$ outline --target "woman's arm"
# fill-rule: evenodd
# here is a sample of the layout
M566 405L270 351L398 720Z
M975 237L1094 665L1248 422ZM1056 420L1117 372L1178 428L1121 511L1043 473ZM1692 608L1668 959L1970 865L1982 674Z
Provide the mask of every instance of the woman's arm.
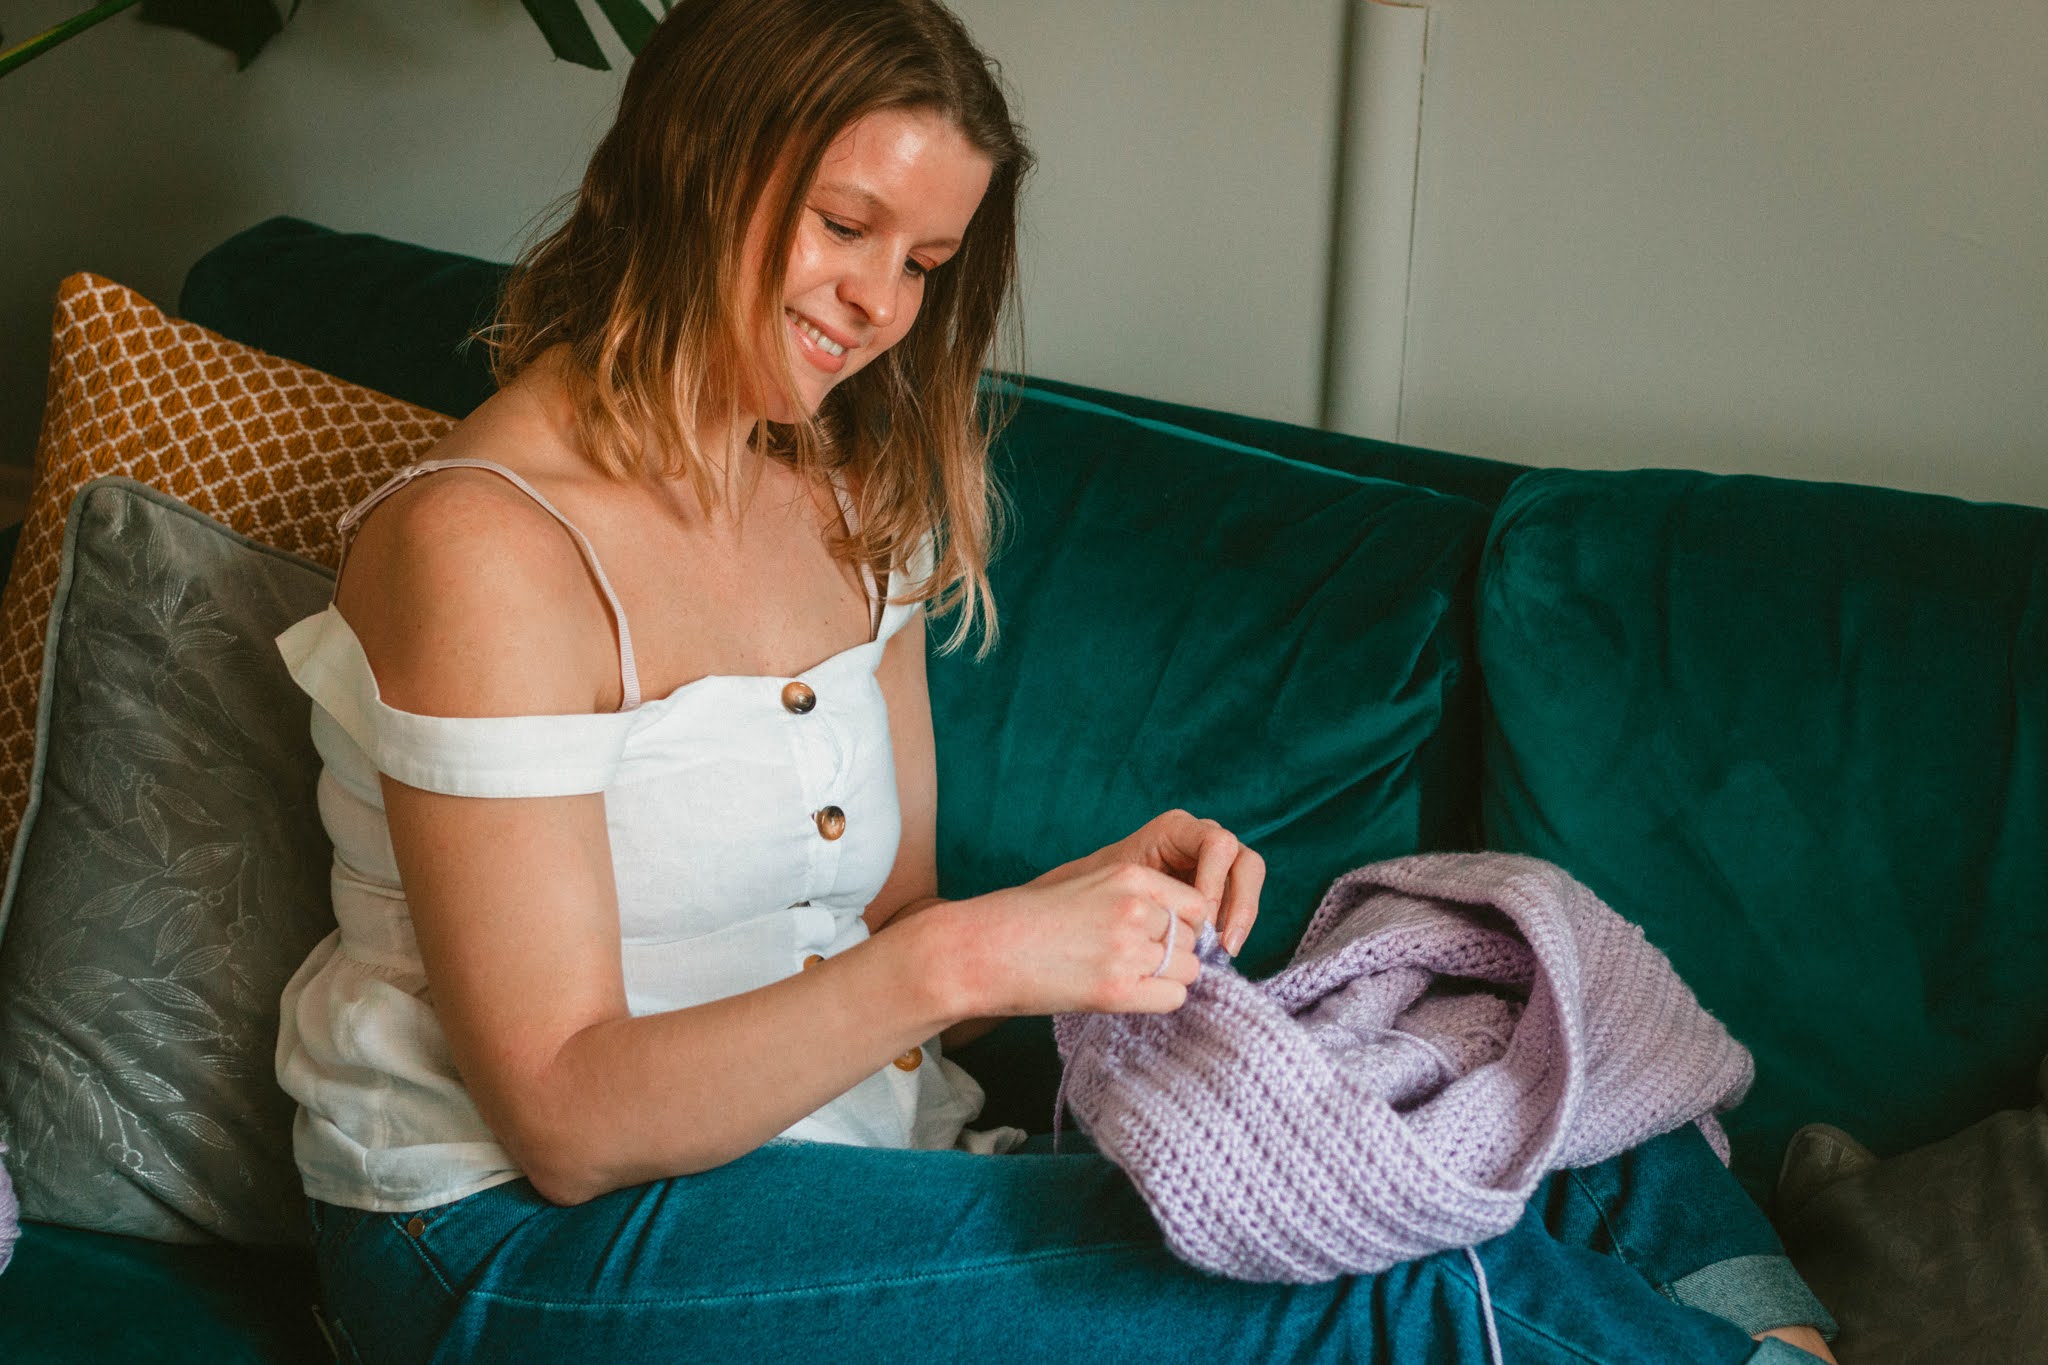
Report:
M709 1169L746 1153L963 1016L941 915L760 989L683 1010L631 1018L622 981L619 922L601 794L521 799L455 797L384 779L394 856L406 891L435 1010L464 1083L496 1136L545 1197L570 1204L640 1181ZM387 704L443 717L586 712L614 679L606 664L617 657L608 616L567 536L519 494L453 472L413 485L370 518L352 554L338 603L363 643Z

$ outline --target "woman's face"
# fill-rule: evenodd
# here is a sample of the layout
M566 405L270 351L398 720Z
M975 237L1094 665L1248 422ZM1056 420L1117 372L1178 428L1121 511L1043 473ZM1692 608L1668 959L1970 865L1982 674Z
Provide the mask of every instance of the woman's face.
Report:
M991 164L943 114L894 108L869 114L849 125L829 146L801 211L784 282L779 343L784 346L806 414L815 412L831 388L867 365L907 334L925 294L925 275L955 254L991 177ZM767 367L760 415L776 423L796 420ZM763 225L758 214L745 250L746 278L758 280Z

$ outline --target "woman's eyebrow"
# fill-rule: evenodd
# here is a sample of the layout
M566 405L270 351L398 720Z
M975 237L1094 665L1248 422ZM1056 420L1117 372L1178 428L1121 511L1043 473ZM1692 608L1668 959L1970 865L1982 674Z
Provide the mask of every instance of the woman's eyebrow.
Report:
M882 220L893 220L894 212L885 201L871 190L861 185L839 181L820 182L816 188L823 192L852 199L871 217ZM950 249L957 249L960 245L959 238L946 237L920 242L921 246Z

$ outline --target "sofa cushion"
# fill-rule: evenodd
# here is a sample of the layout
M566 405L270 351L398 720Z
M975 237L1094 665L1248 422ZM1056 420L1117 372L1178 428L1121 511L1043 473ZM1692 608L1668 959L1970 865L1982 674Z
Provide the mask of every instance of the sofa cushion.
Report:
M270 642L281 630L327 605L333 577L324 567L251 541L143 484L118 477L91 482L73 504L52 616L33 787L0 918L0 1139L9 1144L25 1217L160 1240L305 1241L303 1197L290 1143L294 1106L272 1076L281 988L333 923L328 894L331 854L314 800L320 761L308 731L308 707Z
M1401 484L1350 477L1056 395L1029 393L1000 442L997 467L1016 504L1012 535L992 574L1003 630L996 650L979 663L966 652L933 658L929 673L939 760L941 892L956 897L1016 883L1119 838L1174 805L1224 821L1265 857L1269 873L1257 926L1239 958L1242 971L1262 976L1287 960L1321 895L1340 872L1391 855L1470 844L1474 717L1468 675L1468 593L1487 514L1478 504ZM985 1120L1047 1129L1058 1060L1043 1020L1011 1022L957 1056L991 1093Z
M76 275L63 282L57 299L49 388L30 501L12 571L0 600L0 850L11 850L28 788L44 641L66 515L76 490L98 475L123 474L160 488L260 540L332 565L337 551L335 524L342 512L396 467L422 454L453 424L449 419L235 343L193 325L169 319L131 290L92 275Z
M158 1365L318 1365L332 1360L312 1310L319 1291L310 1252L257 1252L226 1246L178 1246L27 1222L12 1266L0 1279L0 1360L15 1362L147 1362Z
M1765 1189L1792 1131L1809 1120L1840 1124L1886 1154L1931 1141L2002 1105L2023 1101L2048 1036L2048 512L1867 488L1691 473L1542 471L1522 477L1497 511L1477 598L1478 653L1487 701L1482 814L1489 843L1558 861L1646 931L1758 1061L1752 1096L1727 1119L1739 1175Z
M1811 1125L1795 1134L1777 1190L1776 1222L1801 1275L1832 1309L1842 1328L1834 1346L1855 1365L1914 1365L1933 1360L1988 1365L2037 1358L2048 1335L2048 1060L2041 1066L2042 1098L2031 1109L2002 1110L1935 1144L1881 1162L1840 1129Z
M1421 486L1493 506L1527 466L1354 436L1340 432L1124 394L1042 377L1017 376L1018 381L1036 390L1096 403L1135 417L1157 421L1334 470Z
M296 218L277 216L224 240L193 264L180 291L179 312L185 318L249 345L441 413L464 417L495 390L488 347L467 338L492 319L506 270L505 265L365 233L343 233Z

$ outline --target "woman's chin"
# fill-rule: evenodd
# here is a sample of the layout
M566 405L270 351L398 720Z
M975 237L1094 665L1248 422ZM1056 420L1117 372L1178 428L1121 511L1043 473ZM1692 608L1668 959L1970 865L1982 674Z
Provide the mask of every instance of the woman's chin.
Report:
M763 420L776 425L791 425L801 420L808 420L816 416L830 390L815 393L806 387L799 390L795 403L786 395L778 395L761 406Z
M769 405L764 411L761 420L773 426L793 426L800 420L806 420L816 417L817 406L811 406L800 412L786 402Z

